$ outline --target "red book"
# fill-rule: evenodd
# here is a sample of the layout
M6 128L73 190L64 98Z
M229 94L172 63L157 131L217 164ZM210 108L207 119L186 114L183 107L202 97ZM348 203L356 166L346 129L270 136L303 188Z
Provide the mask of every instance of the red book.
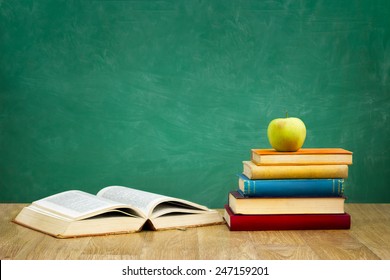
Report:
M298 230L333 229L350 229L351 223L351 218L348 213L338 214L294 214L248 215L234 214L228 205L225 205L224 216L228 226L231 231L255 231L278 230Z

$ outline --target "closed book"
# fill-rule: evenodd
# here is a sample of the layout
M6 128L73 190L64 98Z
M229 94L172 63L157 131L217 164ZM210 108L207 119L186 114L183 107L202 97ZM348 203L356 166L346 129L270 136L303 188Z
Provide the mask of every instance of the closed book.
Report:
M258 165L352 165L352 152L341 148L302 148L295 152L279 152L273 149L251 149L251 161Z
M234 214L228 205L225 205L224 214L224 218L226 221L227 225L231 231L260 231L283 230L312 230L343 229L350 229L351 225L351 217L348 213L334 214L291 214L285 215L281 214L275 215L248 215Z
M239 189L245 196L260 197L324 197L341 196L344 191L344 179L282 179L254 180L250 179L243 174L239 174Z
M273 165L257 165L251 161L243 161L243 171L242 173L250 179L311 179L315 178L317 179L321 178L325 179L334 178L340 178L344 179L348 177L348 165L300 165L292 166L288 165L284 166Z
M247 197L237 191L233 191L229 193L228 202L229 206L235 214L322 214L327 213L340 214L345 212L344 207L345 197Z

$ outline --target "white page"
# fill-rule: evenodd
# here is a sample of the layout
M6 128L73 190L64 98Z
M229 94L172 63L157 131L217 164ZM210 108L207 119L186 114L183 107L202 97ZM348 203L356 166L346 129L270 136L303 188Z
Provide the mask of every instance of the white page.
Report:
M73 190L60 193L50 196L34 202L33 203L34 206L49 210L53 212L64 216L73 219L79 219L91 216L91 214L99 214L104 212L105 210L110 209L118 208L127 206L120 203L106 199L97 197L91 194L85 192Z
M150 217L154 208L160 203L165 202L179 202L183 204L188 205L199 210L205 211L209 210L207 207L185 200L148 192L121 186L112 186L102 189L96 196L102 197L122 203L131 205L141 210L145 215L145 217ZM179 212L180 204L175 204L177 205L173 205L173 211ZM187 213L190 211L186 210L182 212ZM198 213L198 211L194 210L194 213ZM167 207L168 205L164 206Z
M161 195L130 188L126 187L118 186L111 186L105 188L98 192L97 196L120 202L121 203L130 205L142 211L145 217L149 214L152 209L160 202L169 197Z
M184 213L191 214L201 214L206 212L204 210L192 209L180 207L175 207L175 205L174 204L166 203L161 203L156 207L154 208L153 213L150 218L152 218L154 219L167 214L175 213L186 214Z

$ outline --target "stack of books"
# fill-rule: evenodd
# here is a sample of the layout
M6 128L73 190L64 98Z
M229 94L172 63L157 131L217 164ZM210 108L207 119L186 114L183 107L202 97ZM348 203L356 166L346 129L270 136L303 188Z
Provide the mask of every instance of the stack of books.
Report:
M228 201L224 210L224 217L230 230L234 231L241 230L290 230L323 229L349 229L351 225L351 216L345 212L344 180L348 178L348 169L352 162L352 152L339 148L307 148L292 152L278 152L272 149L251 149L251 161L243 161L243 172L239 176L237 190L229 192Z

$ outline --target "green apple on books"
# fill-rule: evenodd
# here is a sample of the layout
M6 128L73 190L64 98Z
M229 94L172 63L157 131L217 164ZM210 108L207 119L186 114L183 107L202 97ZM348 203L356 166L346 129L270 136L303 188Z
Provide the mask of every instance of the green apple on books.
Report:
M294 117L288 117L288 114L286 112L286 118L279 118L272 120L269 124L267 131L268 138L271 145L275 150L283 152L291 152L299 150L303 146L306 136L306 127L304 123L301 119Z
M345 212L344 179L348 178L348 165L352 165L352 152L338 148L302 148L306 137L306 127L301 119L285 117L273 120L269 123L267 133L268 139L273 149L251 149L251 160L243 162L243 172L239 175L238 190L229 192L228 202L225 206L224 215L228 228L233 231L248 230L300 230L323 229L349 229L351 225L351 216Z

